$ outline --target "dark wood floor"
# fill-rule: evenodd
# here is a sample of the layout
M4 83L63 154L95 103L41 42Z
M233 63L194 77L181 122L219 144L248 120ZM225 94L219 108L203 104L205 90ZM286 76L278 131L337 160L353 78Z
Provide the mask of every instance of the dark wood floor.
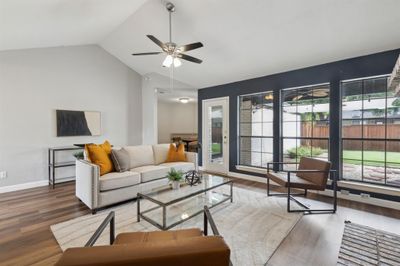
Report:
M58 185L54 191L48 187L42 187L22 191L0 194L0 265L52 265L61 256L61 251L48 226L90 213L88 209L75 198L75 187L73 183ZM400 216L399 211L367 205L349 201L341 200L337 215L305 215L282 243L268 263L268 265L335 265L340 243L345 219L400 234L399 220ZM235 179L235 186L250 188L259 191L265 192L266 185L250 181ZM320 201L327 201L330 199L321 196L311 195L311 197Z

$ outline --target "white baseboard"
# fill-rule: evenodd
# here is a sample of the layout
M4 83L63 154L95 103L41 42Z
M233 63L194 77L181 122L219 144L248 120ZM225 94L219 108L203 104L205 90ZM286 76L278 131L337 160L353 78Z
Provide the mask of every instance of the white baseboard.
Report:
M400 203L393 201L375 198L373 197L366 198L362 198L361 195L353 194L347 194L349 195L341 194L338 190L337 196L338 198L368 204L380 207L390 208L393 209L400 210ZM323 191L318 191L313 193L315 193L331 197L333 197L333 191L331 190L327 190Z
M42 181L38 181L26 183L14 185L8 186L0 187L0 193L3 193L17 191L32 188L44 186L47 186L48 184L48 180L40 180Z
M368 198L362 198L360 195L354 194L345 195L338 192L337 197L339 198L357 202L383 207L399 210L400 210L400 203L393 201L375 198L372 197ZM262 183L266 183L267 182L266 178L244 174L233 172L229 172L228 175L234 177L247 180L254 181ZM333 191L331 190L327 190L322 192L316 191L310 191L310 193L315 193L327 196L333 197ZM271 184L275 184L275 183L271 181Z
M400 190L399 188L391 187L384 186L376 184L370 184L351 181L341 180L338 181L338 186L341 188L345 188L357 190L362 191L368 193L368 192L387 195L400 197Z

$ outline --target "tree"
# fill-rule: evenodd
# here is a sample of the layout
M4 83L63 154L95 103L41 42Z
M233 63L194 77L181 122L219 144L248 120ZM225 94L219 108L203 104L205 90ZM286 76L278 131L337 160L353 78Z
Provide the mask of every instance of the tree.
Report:
M400 107L400 98L395 99L392 103L392 106L395 106Z

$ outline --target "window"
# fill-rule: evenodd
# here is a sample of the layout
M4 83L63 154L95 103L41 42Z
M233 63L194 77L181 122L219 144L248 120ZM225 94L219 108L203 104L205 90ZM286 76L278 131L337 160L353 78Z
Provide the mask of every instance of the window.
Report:
M394 91L388 91L387 86L387 77L380 77L376 78L369 78L353 81L345 81L341 83L342 103L342 173L343 179L353 180L390 185L395 186L400 186L400 97L396 97Z
M283 161L288 162L293 162L297 163L302 156L315 157L324 159L328 159L329 155L329 102L330 88L328 84L319 85L288 89L283 90L281 95L282 103L281 116L282 122L282 147Z
M273 94L272 91L250 95L239 96L239 146L239 161L241 165L261 167L267 167L267 163L273 160Z

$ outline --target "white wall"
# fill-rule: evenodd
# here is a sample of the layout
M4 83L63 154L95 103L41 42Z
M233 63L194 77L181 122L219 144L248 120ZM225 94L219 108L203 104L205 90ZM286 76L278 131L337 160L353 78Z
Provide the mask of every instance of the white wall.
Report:
M159 74L155 73L146 74L143 78L142 87L142 110L143 118L142 116L143 125L142 123L143 133L143 144L156 144L158 141L158 121L157 117L158 113L157 109L158 101L158 97L157 90L159 89L166 88L170 89L171 83L170 77L163 76ZM174 80L172 90L184 88L187 89L192 87L184 83Z
M176 102L176 103L158 101L158 143L169 143L171 140L171 133L197 133L197 103L190 103L184 104Z
M282 129L282 133L284 136L293 137L300 137L301 135L301 129L300 122L296 123L292 122L287 122L289 123L285 123L285 125ZM293 148L298 147L300 146L301 142L299 139L285 139L284 143L283 144L283 149L284 153L287 153L287 151ZM300 121L300 115L288 112L283 112L283 117L284 121Z
M69 47L21 50L0 52L0 171L8 171L8 178L0 180L0 186L5 186L47 179L47 147L70 145L76 143L101 142L108 138L113 145L140 144L142 139L141 76L127 67L100 47L95 45ZM98 137L56 137L55 109L100 111L102 116L102 135Z
M157 141L157 94L156 90L157 86L153 78L148 77L150 76L144 76L142 82L142 126L143 130L142 135L143 144L155 144Z

